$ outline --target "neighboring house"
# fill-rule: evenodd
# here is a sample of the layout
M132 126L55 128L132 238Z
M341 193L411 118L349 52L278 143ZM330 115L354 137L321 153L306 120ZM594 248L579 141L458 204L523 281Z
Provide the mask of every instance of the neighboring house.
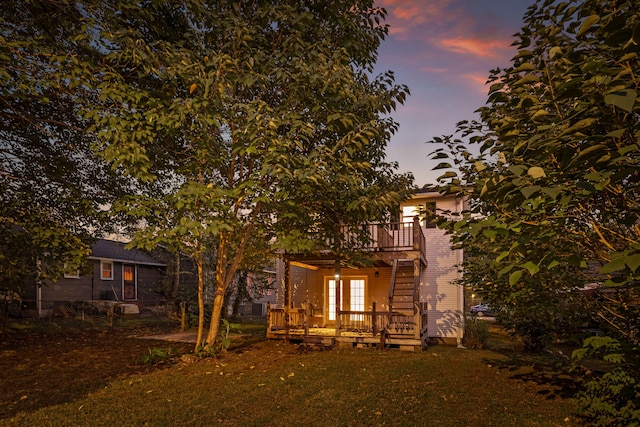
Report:
M166 264L144 251L136 249L125 249L125 244L120 242L105 240L98 240L91 245L91 254L88 258L88 269L65 275L55 283L37 284L28 287L22 294L24 302L40 316L51 314L56 306L64 305L69 302L107 300L125 302L140 305L144 304L151 305L156 305L161 297L162 282L164 281Z
M258 273L250 273L247 277L247 286L249 295L251 302L246 302L241 303L240 315L266 316L268 311L268 307L274 305L276 301L275 287L276 273L273 269L265 269Z
M461 344L464 327L464 293L462 287L453 283L460 275L457 266L462 260L462 251L451 249L450 238L433 224L418 220L416 216L421 209L456 212L462 211L462 201L452 196L444 197L437 193L419 193L401 205L399 221L385 224L366 224L372 241L364 250L369 252L374 263L371 268L351 268L336 263L329 253L317 253L312 255L288 254L277 262L277 304L269 310L267 338L322 343L329 345L391 345L409 349L423 349L430 339L452 344Z

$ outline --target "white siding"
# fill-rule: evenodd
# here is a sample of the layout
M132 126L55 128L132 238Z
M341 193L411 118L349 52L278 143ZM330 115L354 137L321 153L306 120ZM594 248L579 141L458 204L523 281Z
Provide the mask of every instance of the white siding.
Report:
M429 337L455 339L463 336L460 329L464 306L464 299L461 287L452 283L460 277L457 266L462 260L462 251L452 251L450 239L442 230L435 228L423 228L426 240L426 256L428 263L427 269L423 271L420 283L420 301L428 303L429 317ZM436 201L436 208L455 212L461 209L454 198L443 198L437 194L433 197L423 195L405 203L408 204L423 204L428 201Z

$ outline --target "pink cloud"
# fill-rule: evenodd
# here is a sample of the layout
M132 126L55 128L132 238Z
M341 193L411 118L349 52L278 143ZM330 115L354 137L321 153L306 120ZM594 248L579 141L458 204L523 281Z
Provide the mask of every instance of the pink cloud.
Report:
M453 0L429 0L428 2L423 0L379 0L376 4L386 9L388 13L386 22L390 25L390 34L396 38L402 40L406 40L413 29L426 24L439 26L444 23L443 18L451 15L446 10Z
M463 74L462 77L464 80L469 81L474 88L483 95L487 94L488 89L487 85L488 73L484 74L469 73L467 74Z
M481 40L476 38L460 37L453 37L439 40L437 43L445 49L451 52L462 54L469 54L482 57L490 57L495 58L501 56L501 51L509 49L509 45L505 40L497 39Z

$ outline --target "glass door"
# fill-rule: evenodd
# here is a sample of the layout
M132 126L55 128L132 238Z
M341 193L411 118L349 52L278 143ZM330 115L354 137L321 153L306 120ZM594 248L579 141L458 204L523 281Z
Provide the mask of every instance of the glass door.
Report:
M136 300L136 288L135 265L123 265L123 300Z

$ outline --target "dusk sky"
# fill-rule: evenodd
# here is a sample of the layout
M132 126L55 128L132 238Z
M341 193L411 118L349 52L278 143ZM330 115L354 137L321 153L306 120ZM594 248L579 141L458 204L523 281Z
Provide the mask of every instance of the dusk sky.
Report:
M388 13L387 22L390 26L390 34L379 49L378 70L391 70L395 72L396 82L409 85L411 96L392 115L400 125L400 129L392 138L387 150L387 159L399 162L401 172L413 172L417 185L432 184L441 172L431 170L436 163L428 160L429 154L435 147L425 143L434 137L453 133L457 121L477 118L474 111L485 104L488 87L484 85L491 69L510 65L510 60L517 52L516 48L510 45L514 39L513 34L522 28L522 19L528 7L535 0L377 0L376 4L385 8Z

